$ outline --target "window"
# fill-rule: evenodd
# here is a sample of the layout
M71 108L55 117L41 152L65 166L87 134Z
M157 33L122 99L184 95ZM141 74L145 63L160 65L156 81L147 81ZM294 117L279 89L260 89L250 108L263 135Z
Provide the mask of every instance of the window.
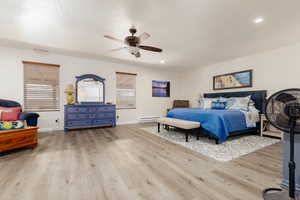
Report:
M117 109L135 109L136 107L136 76L137 74L126 73L122 72L116 72L116 93L117 91L116 97L116 101Z
M59 65L43 64L44 63L24 62L24 106L25 110L32 111L59 111Z
M153 80L152 83L152 96L155 97L170 97L170 82L168 81L157 81Z

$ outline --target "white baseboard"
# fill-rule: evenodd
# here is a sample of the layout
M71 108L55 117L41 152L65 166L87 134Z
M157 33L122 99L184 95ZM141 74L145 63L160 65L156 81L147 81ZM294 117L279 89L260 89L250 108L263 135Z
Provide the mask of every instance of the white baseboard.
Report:
M42 132L46 132L59 131L63 131L63 129L61 128L41 128L37 131Z
M117 125L125 125L134 124L138 124L139 123L136 119L135 121L121 122L117 122Z
M139 119L139 123L146 123L155 122L161 117L153 116L151 117L142 117Z

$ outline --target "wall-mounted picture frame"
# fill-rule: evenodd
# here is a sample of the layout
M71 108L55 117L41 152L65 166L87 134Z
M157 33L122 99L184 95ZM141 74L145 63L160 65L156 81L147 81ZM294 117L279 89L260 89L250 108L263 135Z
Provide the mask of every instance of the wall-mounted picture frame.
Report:
M152 83L152 97L170 97L170 81L161 81L153 80Z
M253 70L244 70L246 71L242 71L225 74L219 75L213 77L213 90L221 90L230 89L241 88L252 87L253 75Z

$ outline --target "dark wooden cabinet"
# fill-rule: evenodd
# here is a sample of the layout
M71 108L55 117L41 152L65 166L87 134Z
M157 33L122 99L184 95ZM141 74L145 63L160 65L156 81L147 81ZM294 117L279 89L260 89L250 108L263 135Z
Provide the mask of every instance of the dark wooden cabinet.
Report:
M23 147L33 147L37 146L38 142L37 132L38 128L36 127L28 127L28 128L12 130L6 130L0 131L0 152L4 152L10 150L17 149Z

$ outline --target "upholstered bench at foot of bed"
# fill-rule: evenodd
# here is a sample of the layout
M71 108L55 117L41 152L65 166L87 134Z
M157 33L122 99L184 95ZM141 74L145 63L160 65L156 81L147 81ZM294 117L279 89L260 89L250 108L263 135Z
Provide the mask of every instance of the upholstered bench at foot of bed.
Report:
M166 125L167 127L171 126L172 127L178 128L184 130L186 138L186 142L188 142L188 137L190 132L191 133L192 131L200 128L200 124L199 122L195 122L191 121L177 119L164 117L157 120L158 126L158 132L160 132L160 125ZM197 130L196 134L197 136L197 140L199 140L200 132L200 130Z

